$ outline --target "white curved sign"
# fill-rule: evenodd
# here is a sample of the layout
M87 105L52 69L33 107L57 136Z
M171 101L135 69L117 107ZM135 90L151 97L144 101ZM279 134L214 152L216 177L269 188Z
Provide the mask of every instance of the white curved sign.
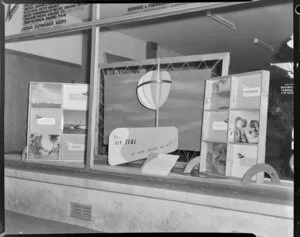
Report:
M176 127L145 127L143 128L120 128L114 129L111 133L109 137L108 163L113 166L138 160L147 158L150 153L169 153L174 151L178 149L178 131Z

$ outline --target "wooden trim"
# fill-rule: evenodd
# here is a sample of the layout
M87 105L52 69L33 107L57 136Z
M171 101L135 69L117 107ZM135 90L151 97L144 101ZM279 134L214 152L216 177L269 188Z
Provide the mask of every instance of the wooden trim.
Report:
M29 57L35 60L42 61L44 61L48 63L52 63L56 64L63 65L70 67L79 69L83 69L83 65L81 65L64 61L55 59L49 58L42 56L37 55L23 52L15 50L9 49L5 49L5 53L16 55L24 57Z
M98 113L97 108L97 98L99 94L99 71L98 67L99 55L99 43L100 27L92 27L92 40L90 50L91 48L90 73L89 91L88 112L88 129L87 142L87 146L86 165L85 163L86 171L93 167L94 163L95 150L96 134L95 129L97 129L96 113ZM94 4L92 10L92 20L100 19L100 4Z
M38 31L34 32L26 32L18 34L6 36L5 41L6 43L37 39L42 38L76 32L93 28L94 27L106 27L118 25L128 23L136 22L170 16L201 11L224 7L232 6L240 4L251 3L259 0L257 0L250 2L211 2L204 5L201 3L190 3L186 4L158 10L117 17L110 18L101 20L99 19L86 22L83 22L65 26L58 26L54 28L42 29Z

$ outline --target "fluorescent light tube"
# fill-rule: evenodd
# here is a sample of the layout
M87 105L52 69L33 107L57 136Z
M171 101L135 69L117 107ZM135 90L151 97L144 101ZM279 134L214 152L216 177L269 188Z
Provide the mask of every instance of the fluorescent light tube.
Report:
M236 25L223 17L219 15L211 14L210 10L209 12L208 10L207 15L208 16L222 24L232 29L233 30L235 30L236 29Z
M254 43L261 46L262 47L271 51L274 51L274 48L270 45L256 38L254 38Z

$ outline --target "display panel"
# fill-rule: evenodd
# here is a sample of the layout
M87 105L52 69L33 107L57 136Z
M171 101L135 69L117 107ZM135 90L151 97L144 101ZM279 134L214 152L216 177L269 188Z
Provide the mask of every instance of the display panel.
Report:
M27 149L28 159L53 160L76 160L83 163L85 155L86 147L87 121L87 108L88 88L87 84L46 83L38 82L30 82L30 88L29 103L28 126Z
M160 58L160 70L168 73L172 82L171 88L168 97L165 102L159 110L159 126L173 126L177 127L179 134L179 145L178 150L195 152L200 151L200 141L202 125L202 112L203 114L205 80L209 78L227 73L227 67L226 60L229 54L196 55L185 57ZM105 154L102 149L108 144L108 136L113 129L120 127L155 127L155 111L147 109L141 104L137 98L137 86L139 81L147 72L156 70L158 66L156 59L139 62L126 62L103 65L100 65L101 69L101 80L103 80L103 88L100 84L100 102L99 109L100 113L99 128L99 147L100 153ZM103 110L104 125L101 120ZM102 106L101 102L105 103ZM102 134L101 129L104 130Z
M222 79L220 80L213 80L211 81L207 80L206 83L206 93L204 109L208 110L219 109L227 109L229 108L230 98L230 92L231 80L226 79Z
M205 107L203 119L202 144L200 162L200 172L206 172L241 178L252 167L256 164L265 162L266 135L267 125L268 98L269 84L269 71L256 71L253 72L212 79L206 82L205 99ZM263 182L264 174L256 176L256 181L260 183ZM223 98L218 94L224 95L222 107L219 102Z
M164 104L160 109L159 118L159 126L174 126L178 128L179 132L179 149L190 150L199 150L199 143L201 131L203 103L203 92L205 79L210 77L210 70L199 70L195 71L185 70L175 72L169 72L172 79L172 84L170 93L168 98ZM155 126L155 113L141 105L137 99L136 92L137 82L143 74L134 75L134 73L129 73L125 75L111 75L105 79L105 99L104 112L105 138L104 142L107 143L107 139L112 129L119 127L148 127Z
M215 111L211 112L206 112L203 117L203 127L202 140L206 141L225 142L227 141L228 120L228 111L220 111L216 112Z
M232 91L234 92L231 97L231 108L259 108L260 106L261 86L262 88L261 81L261 76L259 75L245 75L237 78L235 77L232 78Z

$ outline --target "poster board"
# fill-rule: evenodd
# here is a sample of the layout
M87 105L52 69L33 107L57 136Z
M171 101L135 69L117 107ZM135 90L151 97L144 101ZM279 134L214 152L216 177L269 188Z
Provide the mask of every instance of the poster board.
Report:
M83 163L86 149L87 123L87 116L88 84L82 84L54 83L40 82L31 82L30 87L28 117L27 140L27 159L52 160L77 161Z
M200 142L202 122L202 115L204 95L204 82L208 78L227 75L229 64L229 53L221 53L217 54L198 55L178 57L160 58L160 70L166 71L171 75L172 87L168 98L166 102L160 110L160 119L159 126L173 126L177 127L179 134L179 145L178 150L190 151L193 154L200 151ZM101 70L99 92L99 121L98 142L98 154L106 155L105 147L108 143L108 137L112 130L121 127L148 127L155 126L155 112L148 110L137 100L136 89L139 80L145 73L158 68L157 59L150 59L137 62L123 62L99 65Z
M256 71L247 73L232 75L225 77L219 77L206 81L205 99L202 138L202 144L200 166L200 172L211 172L217 174L242 178L246 171L256 164L265 162L266 137L267 125L268 100L270 73L267 71ZM257 182L262 183L264 174L259 174L255 177Z

